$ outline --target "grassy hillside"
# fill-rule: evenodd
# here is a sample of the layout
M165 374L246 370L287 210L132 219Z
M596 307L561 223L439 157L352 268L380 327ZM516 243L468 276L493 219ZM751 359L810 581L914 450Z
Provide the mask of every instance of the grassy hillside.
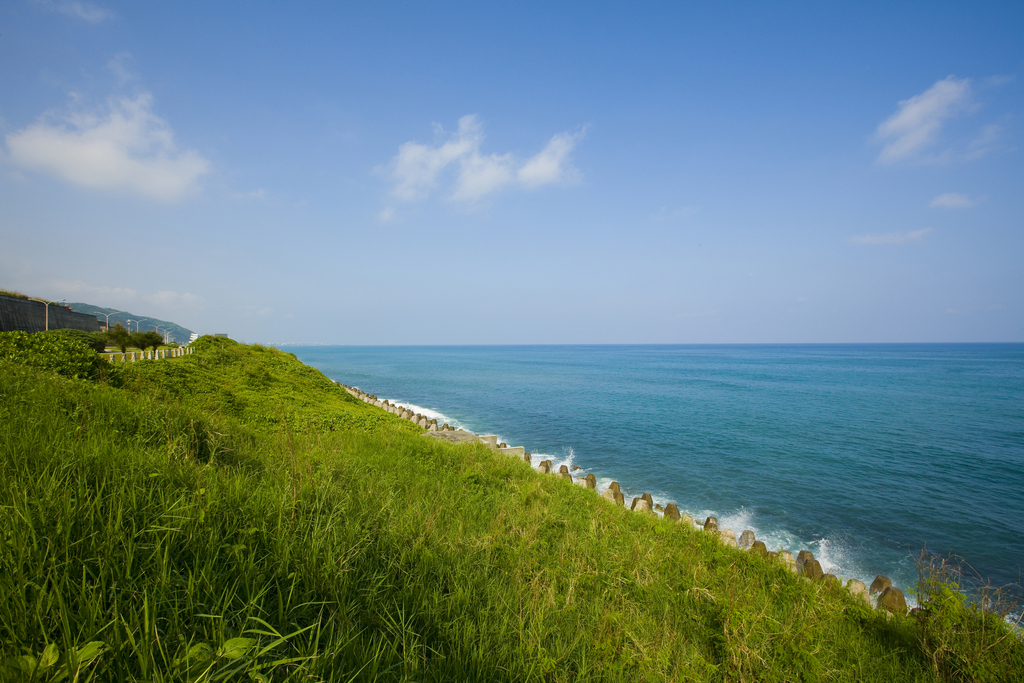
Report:
M446 681L1021 680L1024 648L996 617L981 618L948 591L919 619L878 614L833 583L807 581L774 562L723 546L710 536L651 515L633 513L485 447L438 443L395 416L357 401L317 372L279 350L204 338L193 356L119 366L95 379L69 379L37 367L0 360L0 659L10 680L331 680Z

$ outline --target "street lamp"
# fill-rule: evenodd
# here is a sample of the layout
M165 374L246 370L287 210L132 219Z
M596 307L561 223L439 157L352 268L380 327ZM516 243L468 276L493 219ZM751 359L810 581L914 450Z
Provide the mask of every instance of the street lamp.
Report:
M162 328L164 341L165 345L166 344L168 340L168 334L169 328L161 326L156 326L156 330L159 332Z
M136 332L139 332L139 324L146 319L138 319L140 320L136 320Z
M36 298L30 298L31 300L43 303L45 304L45 328L48 332L48 307L51 302L44 300Z
M105 326L108 331L109 329L109 316L115 314L113 313L108 313L104 314L102 313L100 314L105 316Z

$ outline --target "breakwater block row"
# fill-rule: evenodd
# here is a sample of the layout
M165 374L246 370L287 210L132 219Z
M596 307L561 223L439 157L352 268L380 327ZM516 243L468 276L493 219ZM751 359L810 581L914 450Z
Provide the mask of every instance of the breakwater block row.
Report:
M720 528L716 517L708 516L701 524L688 514L682 514L675 503L655 507L651 494L645 493L632 499L628 509L633 512L654 515L661 511L663 518L693 531L711 535L724 545L781 564L790 571L810 581L827 582L842 585L842 578L823 571L820 563L809 549L799 550L796 556L788 550L769 551L765 543L756 539L754 532L748 529L741 532L738 539L733 529ZM402 406L383 401L354 387L340 385L357 398L414 423L427 430L427 436L455 443L481 443L498 452L521 460L532 467L532 455L522 447L511 447L503 442L499 443L497 435L479 435L460 429L456 430L448 425L437 426L437 420L431 420ZM869 587L857 579L849 579L844 586L854 598L885 612L904 615L908 612L904 593L887 578L879 574ZM574 479L567 465L561 465L556 473L551 459L538 462L536 472L551 475L597 493L597 483L594 473ZM626 501L618 482L613 481L605 490L599 493L600 497L614 505L626 507Z
M136 362L136 360L159 360L179 357L192 354L194 350L192 347L174 347L176 348L120 353L103 353L101 355L112 363L117 362Z

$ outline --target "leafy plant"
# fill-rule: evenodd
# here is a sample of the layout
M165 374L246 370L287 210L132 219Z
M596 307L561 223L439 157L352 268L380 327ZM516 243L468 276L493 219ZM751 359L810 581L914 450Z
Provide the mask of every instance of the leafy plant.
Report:
M920 625L918 644L930 661L935 673L944 680L953 681L997 680L1005 662L1016 660L1017 666L1024 667L1024 662L1017 634L1006 625L1005 618L1014 611L1020 611L1020 605L1005 589L992 589L989 585L965 580L965 565L956 557L946 558L931 556L925 547L917 560L919 581L912 593L916 595L920 606L912 613ZM1018 616L1014 628L1021 623ZM973 589L966 585L974 583Z
M104 334L100 332L87 332L82 330L67 328L52 330L43 334L54 334L63 335L73 339L79 340L97 352L102 353L106 347L106 340Z
M105 377L110 365L84 342L66 334L52 334L44 332L29 334L18 331L12 332L0 332L0 359L51 371L69 378L88 378L97 379Z
M94 671L87 670L105 650L105 644L101 641L92 641L78 648L72 648L62 657L59 649L55 643L47 644L38 656L27 654L9 659L0 666L4 681L21 682L58 683L65 680L86 682L93 679Z

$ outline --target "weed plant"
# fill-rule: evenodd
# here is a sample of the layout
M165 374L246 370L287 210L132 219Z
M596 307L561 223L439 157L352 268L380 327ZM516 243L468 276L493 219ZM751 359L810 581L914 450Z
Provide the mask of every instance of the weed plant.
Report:
M710 536L652 515L632 513L564 480L535 473L527 465L479 445L453 445L425 438L417 427L354 399L316 371L274 348L205 341L194 355L129 365L115 383L69 378L39 367L0 360L0 661L9 680L196 681L236 680L427 681L842 681L1021 680L1024 647L997 619L982 636L959 637L962 629L935 621L945 640L943 666L923 643L935 642L916 618L878 614L833 582L808 582L775 562L723 546Z

